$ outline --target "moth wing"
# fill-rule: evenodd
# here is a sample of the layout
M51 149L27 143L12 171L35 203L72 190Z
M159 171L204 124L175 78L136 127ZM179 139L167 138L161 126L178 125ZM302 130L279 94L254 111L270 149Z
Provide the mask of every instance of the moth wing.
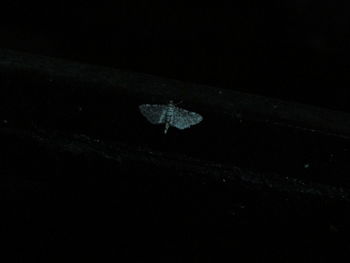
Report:
M167 109L167 105L159 105L143 104L139 106L139 109L141 113L150 123L155 124L160 124L165 122L165 120Z
M204 119L203 118L200 114L193 112L191 112L181 108L175 108L173 117L171 120L170 125L179 129L184 129L188 128L193 125L195 125L202 121Z

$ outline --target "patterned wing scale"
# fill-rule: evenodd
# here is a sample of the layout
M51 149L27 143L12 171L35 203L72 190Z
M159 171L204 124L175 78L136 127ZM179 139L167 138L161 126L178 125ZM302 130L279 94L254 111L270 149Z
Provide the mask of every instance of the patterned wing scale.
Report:
M195 125L202 121L203 119L203 117L201 115L194 112L191 112L181 108L177 108L177 106L174 110L174 114L172 119L170 123L170 125L177 128L182 130L183 129L189 128L190 126Z
M165 118L167 110L167 105L157 105L143 104L139 106L140 111L145 118L151 123L154 124L158 124L165 123Z

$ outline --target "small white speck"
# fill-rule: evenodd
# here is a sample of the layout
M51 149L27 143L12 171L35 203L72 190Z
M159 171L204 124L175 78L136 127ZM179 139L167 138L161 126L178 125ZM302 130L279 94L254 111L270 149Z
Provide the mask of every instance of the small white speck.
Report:
M307 162L304 166L305 169L309 168L310 166L309 162L308 164Z
M217 92L221 95L223 92L220 90Z
M78 107L78 111L81 112L83 110L82 107Z
M242 118L242 114L240 112L236 112L238 113L235 113L235 117L238 119L239 123L242 123L243 122Z
M4 124L7 124L8 122L5 118L3 121Z
M226 179L224 178L221 180L225 183L226 183Z

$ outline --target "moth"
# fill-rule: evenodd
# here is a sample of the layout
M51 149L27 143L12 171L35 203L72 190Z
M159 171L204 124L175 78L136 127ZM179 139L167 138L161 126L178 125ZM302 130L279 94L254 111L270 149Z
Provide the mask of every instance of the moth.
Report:
M165 124L164 134L166 134L170 126L177 128L182 130L188 128L193 125L197 124L203 120L203 118L200 114L183 109L176 106L171 99L168 104L161 105L157 104L143 104L138 107L141 113L150 123L155 124Z

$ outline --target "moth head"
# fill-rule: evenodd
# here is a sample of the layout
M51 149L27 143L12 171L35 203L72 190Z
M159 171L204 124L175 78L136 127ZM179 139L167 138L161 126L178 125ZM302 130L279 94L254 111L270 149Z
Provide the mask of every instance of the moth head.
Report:
M175 103L172 99L171 101L170 99L169 104L176 106L182 103L182 101L180 101L177 103Z

